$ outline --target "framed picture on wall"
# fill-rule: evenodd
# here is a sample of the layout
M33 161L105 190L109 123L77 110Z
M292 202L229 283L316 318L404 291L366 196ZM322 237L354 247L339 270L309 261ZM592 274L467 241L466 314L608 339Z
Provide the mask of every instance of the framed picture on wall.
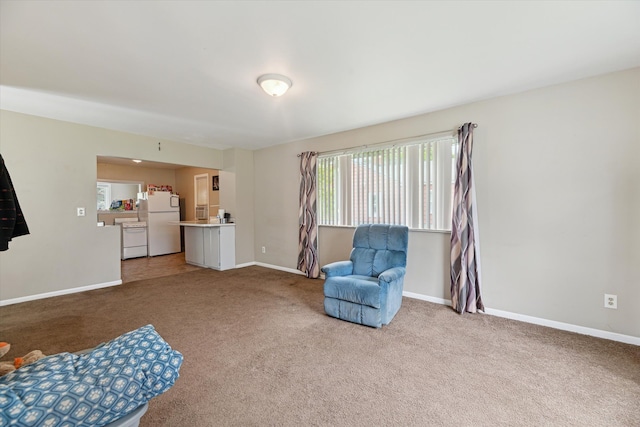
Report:
M218 191L219 189L219 176L212 176L212 191Z

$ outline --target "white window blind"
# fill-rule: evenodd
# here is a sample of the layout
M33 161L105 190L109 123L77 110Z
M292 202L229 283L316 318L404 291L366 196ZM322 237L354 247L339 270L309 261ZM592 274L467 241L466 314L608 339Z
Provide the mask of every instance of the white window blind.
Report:
M323 225L358 225L364 223L379 223L407 225L412 228L438 230L449 230L451 226L451 205L457 143L455 137L450 136L443 138L425 140L372 149L356 150L346 153L320 155L318 159L318 224Z

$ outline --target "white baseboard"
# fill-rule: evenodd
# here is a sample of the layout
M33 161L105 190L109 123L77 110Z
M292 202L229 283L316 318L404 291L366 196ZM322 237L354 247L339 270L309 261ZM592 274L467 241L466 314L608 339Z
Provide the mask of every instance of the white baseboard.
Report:
M451 306L451 301L440 298L433 297L421 294L414 293L405 291L403 291L403 296L409 297L409 298L422 300L439 304L444 305Z
M235 268L243 268L252 266L256 265L256 262L247 262L249 263L236 264Z
M287 272L300 275L305 275L304 273L296 269L295 269L269 264L259 262L255 262L254 265L255 265L268 268Z
M306 274L296 269L289 268L265 263L257 262L251 262L247 263L241 264L236 265L236 268L240 268L252 266L259 266L272 269L283 271L299 275L304 275ZM321 272L318 278L324 280L324 273Z
M108 282L97 284L73 288L39 294L5 300L0 300L0 306L10 305L30 301L41 299L70 294L92 290L114 286L123 284L121 279L116 281Z
M640 337L636 337L598 329L585 327L566 323L509 312L495 309L485 308L485 313L491 315L549 327L556 329L563 330L596 337L625 343L640 346Z
M485 314L548 327L561 330L577 333L629 344L640 346L640 337L636 337L617 333L560 322L521 314L488 308L485 308ZM452 301L404 291L403 296L449 306L451 306Z

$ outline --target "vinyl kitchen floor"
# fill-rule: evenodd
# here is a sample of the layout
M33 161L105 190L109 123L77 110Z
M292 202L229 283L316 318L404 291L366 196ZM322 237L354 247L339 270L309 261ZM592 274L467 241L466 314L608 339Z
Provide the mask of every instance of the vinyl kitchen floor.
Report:
M122 282L125 283L146 279L167 276L202 269L199 267L186 263L185 258L185 252L180 253L151 257L145 257L129 259L121 261L121 270Z

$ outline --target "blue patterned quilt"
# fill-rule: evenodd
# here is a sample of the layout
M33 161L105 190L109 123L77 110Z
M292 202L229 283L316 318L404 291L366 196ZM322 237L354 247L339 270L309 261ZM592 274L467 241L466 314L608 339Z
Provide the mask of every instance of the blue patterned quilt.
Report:
M39 426L54 427L103 426L126 415L152 398L167 391L177 380L183 359L182 354L174 350L161 338L152 325L148 325L124 334L81 355L62 353L46 357L0 378L0 427L11 426Z

